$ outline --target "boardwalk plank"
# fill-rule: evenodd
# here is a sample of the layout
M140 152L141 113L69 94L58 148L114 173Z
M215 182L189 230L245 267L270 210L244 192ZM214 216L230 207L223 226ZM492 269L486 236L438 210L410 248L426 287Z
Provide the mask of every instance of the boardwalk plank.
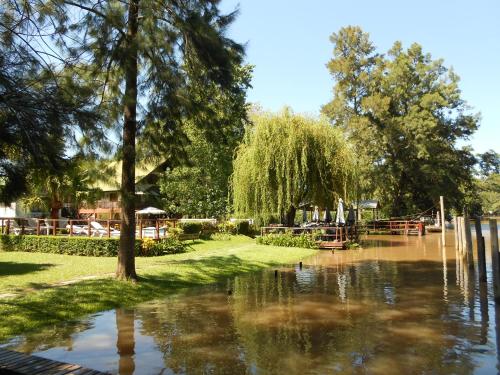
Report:
M78 365L55 361L38 356L34 356L5 349L0 349L0 373L27 375L94 375L107 374L105 373L83 367Z
M51 368L58 365L59 363L44 358L38 357L33 357L37 359L37 361L32 362L27 365L17 369L16 370L23 373L24 374L28 374L28 375L40 373L41 371L45 371L47 368Z

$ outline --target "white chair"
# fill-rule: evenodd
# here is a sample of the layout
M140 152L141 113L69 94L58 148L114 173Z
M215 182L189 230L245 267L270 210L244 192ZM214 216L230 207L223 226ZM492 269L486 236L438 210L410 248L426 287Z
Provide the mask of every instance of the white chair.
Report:
M96 236L103 237L108 235L108 230L104 227L98 222L94 221L90 222L92 229L92 236ZM119 237L121 232L113 228L110 228L109 235L112 237Z
M10 220L10 226L12 229L15 235L26 234L33 234L35 230L35 229L28 226L24 226L24 229L21 225L20 227L19 225L15 219L11 219L13 220Z
M88 236L89 232L88 231L88 226L86 225L79 225L73 224L72 227L69 223L68 225L67 223L66 228L69 232L70 230L72 235L77 235Z

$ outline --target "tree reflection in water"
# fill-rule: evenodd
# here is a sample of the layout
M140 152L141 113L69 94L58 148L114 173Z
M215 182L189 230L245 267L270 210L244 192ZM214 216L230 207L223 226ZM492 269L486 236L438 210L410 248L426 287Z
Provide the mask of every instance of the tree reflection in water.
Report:
M117 352L116 369L102 368L123 374L158 372L158 362L153 372L151 355L161 356L166 373L268 374L279 373L293 374L356 373L390 374L397 373L470 374L480 369L487 373L496 372L500 314L492 302L490 285L477 283L477 274L450 248L441 249L437 234L419 238L402 238L398 241L378 237L376 246L354 251L321 254L317 257L304 262L304 266L280 270L276 279L273 271L236 277L223 284L190 290L163 300L141 305L132 310L116 310ZM24 337L26 347L34 347L35 335ZM86 330L71 338L77 343L85 340ZM82 364L91 366L92 361Z

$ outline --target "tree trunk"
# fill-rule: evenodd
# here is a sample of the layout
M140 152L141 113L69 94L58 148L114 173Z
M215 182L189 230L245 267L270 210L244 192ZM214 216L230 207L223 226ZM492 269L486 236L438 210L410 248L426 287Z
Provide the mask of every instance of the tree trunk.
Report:
M404 197L405 187L406 173L403 172L400 177L393 199L391 211L391 217L400 217L403 213L407 213L405 207Z
M117 340L116 346L119 357L118 365L119 369L118 374L133 374L136 368L134 359L135 351L135 317L134 310L127 311L120 308L116 310L116 318Z
M123 65L125 74L124 117L123 136L122 159L121 202L121 210L120 217L121 221L120 244L116 277L120 279L137 279L135 268L135 256L134 252L135 242L135 162L136 155L135 146L136 122L137 94L138 60L137 35L138 27L139 0L133 0L129 1L128 26L126 44L127 47Z
M293 227L294 225L295 218L296 212L296 208L293 206L291 206L287 212L285 218L286 220L285 225L289 227Z

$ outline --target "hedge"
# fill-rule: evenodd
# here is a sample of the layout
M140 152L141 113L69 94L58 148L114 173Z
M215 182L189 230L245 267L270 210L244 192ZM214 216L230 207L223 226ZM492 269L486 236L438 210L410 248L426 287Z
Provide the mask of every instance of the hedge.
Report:
M118 256L119 238L73 237L49 236L25 235L0 235L0 251L13 252L13 251L50 253L70 255L108 257ZM184 251L185 245L179 241L174 239L167 239L156 242L153 246L147 242L136 239L135 246L135 254L139 256L152 256L172 253L176 253Z
M203 225L202 227L202 223L196 222L183 222L185 223L180 223L179 226L183 231L186 234L198 234L201 232Z
M257 238L257 243L267 245L289 247L311 248L314 249L318 248L317 238L316 234L303 233L299 235L294 235L291 233L271 233Z

